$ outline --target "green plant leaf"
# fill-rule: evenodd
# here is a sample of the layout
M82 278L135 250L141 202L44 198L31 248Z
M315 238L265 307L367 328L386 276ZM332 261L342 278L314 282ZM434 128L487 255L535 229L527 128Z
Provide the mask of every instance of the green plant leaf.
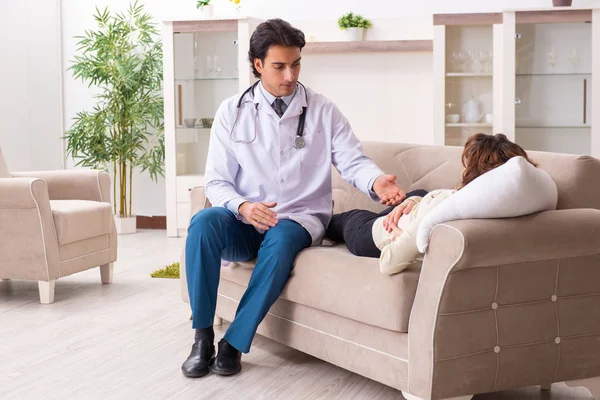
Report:
M338 18L337 24L341 29L345 29L354 27L365 28L370 28L372 25L371 21L367 20L363 16L356 14L356 15L352 12L348 12L350 13L345 14Z
M67 144L67 154L80 166L108 170L112 168L120 196L115 202L119 205L118 214L124 216L132 215L127 200L131 200L129 176L130 168L136 168L147 172L154 181L164 174L164 115L162 91L162 43L152 16L144 11L144 7L135 0L124 13L111 13L108 8L101 10L97 8L94 17L97 27L92 30L86 30L82 36L77 36L77 51L69 68L75 79L80 79L95 90L94 98L98 101L92 109L77 112L72 124L63 137Z

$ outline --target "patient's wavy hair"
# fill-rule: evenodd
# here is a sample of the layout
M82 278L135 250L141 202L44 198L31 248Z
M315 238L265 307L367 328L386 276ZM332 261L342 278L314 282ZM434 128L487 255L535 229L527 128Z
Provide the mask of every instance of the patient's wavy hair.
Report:
M534 166L538 166L528 156L525 150L520 146L512 142L503 134L490 135L478 133L471 136L465 144L461 159L464 169L462 177L462 182L458 189L462 188L481 175L505 163L510 159L517 156L521 156Z

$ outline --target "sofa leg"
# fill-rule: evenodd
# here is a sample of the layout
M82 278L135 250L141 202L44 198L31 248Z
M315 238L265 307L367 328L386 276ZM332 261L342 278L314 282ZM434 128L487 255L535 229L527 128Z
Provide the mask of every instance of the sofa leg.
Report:
M101 280L102 284L108 284L112 283L113 279L114 263L111 263L100 266Z
M422 400L422 399L418 397L407 392L402 392L403 395L406 400ZM473 395L469 395L465 396L456 397L449 399L445 399L448 400L468 400L472 399Z
M552 383L544 383L540 385L540 389L543 391L550 391L551 389Z
M571 387L576 387L581 386L586 387L591 393L594 399L600 400L600 377L595 377L597 378L593 378L578 380L564 382Z
M221 317L215 315L214 322L213 321L213 326L221 326L223 323L223 321Z
M50 281L38 281L38 285L40 298L40 302L43 304L50 304L54 302L55 286L55 280Z

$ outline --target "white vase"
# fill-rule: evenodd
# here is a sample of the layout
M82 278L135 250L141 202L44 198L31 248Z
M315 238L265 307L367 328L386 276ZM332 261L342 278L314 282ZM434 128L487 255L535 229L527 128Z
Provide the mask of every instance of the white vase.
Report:
M484 115L484 108L483 104L480 100L473 97L464 104L462 110L463 120L468 123L479 123Z
M208 17L206 18L213 17L214 14L212 5L205 5L200 7L200 12L203 17Z
M136 217L134 216L124 218L115 216L114 216L117 233L119 235L136 233Z
M352 27L354 28L349 28L345 29L345 35L346 41L362 41L363 39L364 32L364 28L360 28Z

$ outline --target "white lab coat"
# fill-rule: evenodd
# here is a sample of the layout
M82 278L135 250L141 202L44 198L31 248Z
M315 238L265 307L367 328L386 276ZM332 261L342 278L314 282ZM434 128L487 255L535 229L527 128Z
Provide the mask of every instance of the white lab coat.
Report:
M253 99L249 93L244 98L235 128L232 132L238 110L237 106L241 93L224 101L218 109L212 128L205 176L207 197L214 206L227 207L238 216L238 206L245 201L256 202L277 202L275 210L278 219L288 218L296 221L309 231L314 245L320 244L326 227L330 220L332 212L332 197L331 164L335 166L345 180L376 200L377 198L370 190L375 178L384 173L363 153L361 144L354 134L348 122L332 101L308 88L308 107L304 133L305 147L300 149L293 147L301 108L307 105L304 87L298 85L296 94L281 119L256 86Z

